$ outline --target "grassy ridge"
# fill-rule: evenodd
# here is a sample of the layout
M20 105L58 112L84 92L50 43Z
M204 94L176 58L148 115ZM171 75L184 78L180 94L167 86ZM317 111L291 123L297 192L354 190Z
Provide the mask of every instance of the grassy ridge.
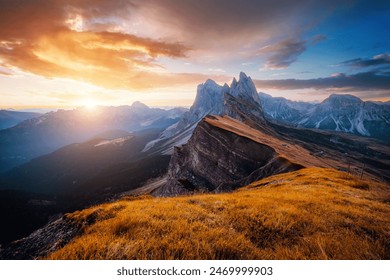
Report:
M160 198L144 197L135 199L130 197L114 203L101 205L67 215L73 222L84 224L83 234L61 249L48 256L49 259L390 259L390 215L389 194L385 186L372 182L361 181L347 174L330 169L309 168L294 172L270 177L252 184L233 193L209 195L210 194L171 198Z

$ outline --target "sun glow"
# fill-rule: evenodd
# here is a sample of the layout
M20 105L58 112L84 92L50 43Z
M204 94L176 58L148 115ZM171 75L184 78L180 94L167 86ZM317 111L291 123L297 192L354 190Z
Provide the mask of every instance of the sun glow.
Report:
M83 101L82 102L82 107L83 107L89 110L95 110L97 106L97 104L95 100L88 99Z
M84 20L82 16L77 14L71 14L67 20L65 22L71 30L73 30L77 32L82 32L83 30L84 24Z

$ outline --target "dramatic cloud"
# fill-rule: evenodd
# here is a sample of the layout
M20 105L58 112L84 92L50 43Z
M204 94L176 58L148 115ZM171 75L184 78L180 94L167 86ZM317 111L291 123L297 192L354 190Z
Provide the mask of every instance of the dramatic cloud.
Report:
M385 73L371 71L369 72L360 73L352 75L348 75L340 73L333 75L330 77L300 80L301 79L291 79L269 80L255 80L256 86L260 89L279 89L283 90L306 89L319 89L336 90L341 89L345 91L356 91L379 90L383 90L390 91L390 75Z
M118 20L128 14L124 13L134 5L127 1L92 0L70 1L61 1L39 0L35 1L21 0L19 1L0 1L0 58L3 64L9 67L16 67L28 72L48 77L65 77L88 82L110 88L118 88L141 89L160 86L162 87L181 82L185 83L199 79L198 75L178 74L177 76L167 73L157 61L157 57L183 58L190 49L178 42L167 42L120 32L95 30L96 25L100 28L103 22L109 30L110 22L115 16Z
M284 69L297 60L298 56L306 50L309 45L314 45L326 39L326 36L320 34L315 36L309 40L304 40L290 39L281 41L275 44L266 46L258 50L253 56L258 56L270 54L263 68L272 69Z
M265 42L275 34L281 37L285 36L287 26L297 34L317 23L319 16L313 12L320 8L323 15L336 7L332 0L314 4L311 0L291 1L287 0L263 1L242 0L238 2L231 0L190 1L172 0L55 0L17 0L1 0L0 8L0 58L7 67L16 67L24 71L48 77L67 77L111 88L141 89L190 81L191 74L173 74L159 59L165 57L176 59L188 58L206 64L215 59L226 59L238 50L243 48L252 49ZM269 62L269 67L280 68L288 66L304 51L308 42L285 40L264 51L272 52ZM193 76L192 82L198 81L199 74ZM323 38L319 37L312 40L317 42ZM204 69L215 69L209 65Z
M280 40L293 36L299 36L303 31L313 27L336 8L344 7L348 0L332 1L322 1L302 0L298 2L287 0L276 0L272 1L264 0L255 1L251 0L202 0L198 1L164 0L155 1L151 0L132 1L137 7L142 20L139 26L140 30L154 30L159 27L160 32L168 37L172 36L190 44L198 49L218 50L224 52L231 50L256 48L267 42L271 43L276 37Z
M241 1L221 0L198 1L160 0L121 0L117 1L103 0L17 0L2 0L0 6L0 59L9 68L15 67L24 71L47 77L64 77L92 83L109 88L125 88L138 90L199 81L200 74L172 74L159 60L163 57L178 59L199 59L205 63L216 57L230 56L235 49L242 48L243 44L255 44L259 39L264 40L270 37L273 32L283 35L282 30L288 25L302 31L304 24L314 24L318 19L308 11L314 8L311 0L302 0L295 2L285 0L267 1L257 1L245 0ZM306 48L306 42L286 40L266 50L273 53L269 63L270 67L282 68L293 62ZM330 10L332 5L325 3L322 10ZM274 21L277 18L285 18L280 22ZM305 14L305 21L298 20Z
M343 65L355 67L360 67L360 68L364 67L381 66L390 66L390 54L381 54L377 55L372 58L359 58L351 60L345 61L340 65Z
M267 59L267 63L263 66L268 69L283 69L288 67L291 63L295 62L298 56L306 50L306 41L289 40L285 40L276 44L262 48L259 53L264 54L271 53L271 56Z
M196 88L196 84L203 82L209 77L219 82L227 82L241 70L259 75L258 66L265 61L265 68L274 69L286 68L293 63L306 51L313 58L319 58L318 65L328 65L324 61L337 51L323 48L329 45L336 48L344 44L344 34L350 35L351 28L343 28L344 18L353 23L365 18L369 12L372 17L379 11L386 11L382 1L371 0L367 5L355 0L326 0L322 1L304 0L256 0L200 0L194 1L169 0L0 0L0 75L10 86L2 85L9 92L17 92L14 80L23 80L24 75L49 78L53 81L62 78L91 85L96 85L110 97L118 88L129 92L161 94L162 90L180 92L180 89ZM389 56L386 49L377 49L379 55L369 59L359 59L345 62L343 66L363 67L388 65ZM286 80L284 87L314 88L331 81L346 88L335 76L316 81ZM373 41L368 32L355 34L357 43ZM310 65L305 60L297 71L309 70L315 72L317 65ZM374 73L367 80L379 79L382 84L382 77L387 75L383 66L381 73ZM283 82L271 80L263 84L270 86L283 86ZM321 75L329 74L330 69L321 69ZM331 38L327 44L318 44L327 37ZM340 33L333 33L335 21ZM371 55L362 51L356 57ZM377 36L374 41L382 40L386 36ZM374 30L382 30L376 26L367 25ZM312 51L317 51L325 56L317 56ZM346 75L339 80L355 77ZM321 34L313 36L315 30ZM285 71L289 78L292 73Z

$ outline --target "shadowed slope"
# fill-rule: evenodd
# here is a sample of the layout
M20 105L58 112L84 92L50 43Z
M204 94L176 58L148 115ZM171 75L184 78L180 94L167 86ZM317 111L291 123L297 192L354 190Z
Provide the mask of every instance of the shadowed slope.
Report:
M276 174L294 171L304 167L321 167L338 169L357 173L376 180L386 180L389 172L384 169L389 165L390 149L376 141L367 139L367 143L360 141L353 141L352 136L344 137L323 133L284 127L260 122L254 123L254 118L249 117L240 121L229 116L220 116L208 115L198 125L190 139L185 145L175 148L168 170L167 183L151 193L155 195L166 196L205 191L220 192L229 191L247 185L254 181ZM284 133L283 129L291 129L290 133ZM361 171L363 165L364 161L364 175Z
M153 195L166 196L203 191L222 192L232 190L270 175L298 170L303 166L280 155L275 149L275 140L270 135L268 143L259 140L256 135L261 133L240 122L229 117L208 116L199 123L188 143L175 149L169 165L166 184L153 192Z
M63 220L77 228L78 233L74 239L62 248L58 246L52 251L35 252L35 257L50 253L48 259L386 259L390 258L390 245L389 241L390 221L389 191L386 186L370 181L362 181L345 173L330 169L306 168L295 172L273 176L254 183L233 193L200 195L171 198L126 198L115 203L103 204L92 208L66 215ZM40 240L26 238L18 243L24 248ZM46 236L51 232L59 233L48 225ZM17 250L14 246L9 252Z

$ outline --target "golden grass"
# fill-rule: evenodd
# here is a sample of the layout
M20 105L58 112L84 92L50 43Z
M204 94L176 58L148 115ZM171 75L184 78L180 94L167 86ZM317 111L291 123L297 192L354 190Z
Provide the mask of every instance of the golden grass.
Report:
M160 198L144 197L137 199L127 198L114 203L100 205L86 210L68 214L68 218L84 225L83 233L61 249L49 255L47 259L390 259L390 216L389 193L386 186L377 183L359 180L345 173L330 169L308 168L295 172L273 176L257 182L232 193L199 195L171 198Z

